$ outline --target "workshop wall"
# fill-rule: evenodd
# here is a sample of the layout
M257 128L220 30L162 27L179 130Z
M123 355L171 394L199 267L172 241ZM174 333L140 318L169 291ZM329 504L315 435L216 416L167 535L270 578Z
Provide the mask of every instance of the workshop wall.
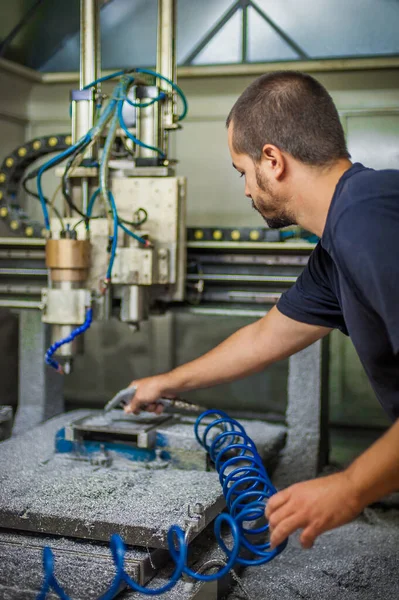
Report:
M243 183L233 171L227 145L225 119L238 96L254 77L232 77L186 78L179 82L187 95L189 102L189 114L183 125L183 130L171 136L172 155L179 159L178 173L188 177L188 226L252 226L259 225L259 217L255 211L249 210L249 203L243 192ZM348 134L348 142L354 158L377 168L399 164L399 152L396 141L399 130L399 70L387 70L323 73L314 74L330 92L343 116L343 122ZM70 129L69 110L69 94L71 86L67 84L33 85L29 106L29 120L28 137L53 133L61 133ZM48 174L47 180L54 189L57 183L53 174ZM373 152L366 151L371 141L370 136L373 140ZM376 135L378 139L378 149L376 149ZM390 142L386 144L387 134ZM107 85L106 90L112 89Z

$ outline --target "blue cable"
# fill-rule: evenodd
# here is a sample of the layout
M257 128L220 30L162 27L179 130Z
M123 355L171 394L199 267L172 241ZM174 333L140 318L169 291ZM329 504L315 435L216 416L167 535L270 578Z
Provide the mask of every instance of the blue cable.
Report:
M37 177L37 184L39 199L41 203L44 218L44 222L46 230L50 231L49 213L44 198L41 181L43 173L57 163L71 155L80 148L82 149L94 138L100 133L117 107L120 125L129 139L138 145L156 152L164 159L165 155L161 149L148 145L141 141L129 132L124 121L122 113L123 103L125 101L133 106L143 107L148 106L158 101L162 100L165 96L165 92L160 92L159 96L147 103L135 103L129 100L124 93L124 99L120 99L120 93L126 82L133 82L134 78L126 74L126 71L121 70L108 75L101 77L87 85L84 89L90 88L101 82L125 75L114 89L111 99L96 123L90 131L80 140L76 144L47 162L39 169ZM183 103L183 111L178 120L183 120L187 114L188 108L187 100L181 88L172 81L164 76L150 69L138 68L134 72L148 74L167 82L179 95Z
M80 148L84 149L83 148L90 142L91 138L90 134L88 133L75 144L60 154L54 157L40 167L37 176L37 187L39 198L42 208L44 218L45 228L50 231L50 224L47 206L44 197L42 187L41 180L43 173L54 165L60 162L75 152Z
M160 92L160 93L157 97L152 99L148 102L143 103L131 101L127 96L125 100L130 106L137 108L144 108L150 106L156 102L163 100L166 96L165 92Z
M40 167L37 177L37 185L38 193L42 208L44 219L45 227L49 232L50 226L48 211L44 198L41 181L43 173L54 165L63 160L78 150L79 148L83 150L86 145L94 138L98 135L111 117L116 108L121 87L120 82L115 88L115 94L117 97L112 97L110 101L99 118L97 122L89 132L74 145L55 157L54 157Z
M167 535L168 549L175 566L169 581L159 588L151 589L142 586L128 576L124 567L126 549L122 538L116 534L111 537L110 546L116 572L110 587L98 600L113 600L124 585L147 596L160 595L172 589L183 574L197 581L208 582L217 580L227 575L236 564L254 566L266 563L273 559L286 547L287 540L271 551L269 542L261 543L251 540L250 536L260 535L264 540L268 531L268 524L261 525L255 529L243 524L264 519L266 502L276 491L270 480L254 443L241 425L221 410L207 410L198 417L194 427L195 435L199 443L206 449L214 463L221 482L229 513L221 513L215 521L214 530L216 539L227 558L225 565L217 572L209 575L197 573L188 567L188 547L184 532L177 524L170 528ZM45 600L51 589L63 600L71 600L59 584L54 573L54 558L50 547L45 547L43 553L44 581L37 600ZM222 524L228 525L232 538L232 547L228 548L222 537ZM211 416L215 418L206 426L203 435L199 436L199 428L204 420ZM245 558L239 555L244 550L252 558Z
M125 133L127 137L133 141L137 145L151 150L157 152L164 159L166 155L161 149L146 144L140 140L128 131L127 127L123 118L123 114L122 113L124 100L120 100L118 104L118 112L119 122L121 127Z
M147 240L128 229L119 219L116 204L112 192L108 190L109 203L110 203L113 216L114 230L112 238L111 254L106 276L106 280L111 280L113 266L115 258L117 246L117 233L115 236L115 229L116 225L125 231L130 236L146 247L150 246L150 242ZM100 188L98 188L92 195L88 204L87 215L90 219L95 202L100 194Z
M143 245L147 247L151 245L149 241L140 236L127 228L120 220L119 222L119 227L128 235Z
M109 75L103 76L88 84L82 88L84 90L93 87L99 83L112 79L117 78L115 77L121 76L125 74L125 70L121 70L113 73Z
M158 78L166 82L177 92L181 99L183 104L183 111L177 120L182 121L186 116L188 111L188 103L185 95L180 87L172 81L164 76L152 70L143 68L137 68L134 72L148 74Z
M53 357L56 351L62 346L73 341L77 337L87 331L91 325L93 316L93 312L91 308L86 309L86 315L85 322L80 326L73 330L70 335L56 342L50 346L45 355L45 363L52 367L60 373L64 372L63 371L61 366Z
M108 196L113 215L113 234L110 254L110 258L106 275L106 280L109 281L111 280L113 266L116 254L117 245L118 239L118 217L117 210L113 194L109 189L108 191Z

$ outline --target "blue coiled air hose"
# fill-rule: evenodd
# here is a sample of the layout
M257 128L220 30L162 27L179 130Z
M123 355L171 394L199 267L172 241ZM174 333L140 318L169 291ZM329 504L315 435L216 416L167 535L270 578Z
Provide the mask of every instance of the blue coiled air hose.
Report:
M159 588L151 589L141 586L129 577L124 568L125 546L120 536L115 534L111 537L110 546L116 572L110 587L98 600L112 600L126 586L147 596L154 596L162 594L172 589L183 574L202 582L214 581L223 577L237 564L248 566L256 566L270 561L286 548L287 540L275 549L270 549L270 542L266 541L269 526L264 516L267 501L276 491L270 480L254 443L240 423L228 416L225 412L217 410L207 410L197 418L194 429L197 440L209 454L218 473L229 513L222 513L216 518L214 528L216 539L227 557L225 565L216 573L205 575L193 571L187 566L188 554L188 546L185 533L179 526L175 525L170 528L167 538L170 555L176 567L169 581ZM43 553L44 582L37 600L44 600L51 589L63 600L71 600L56 579L54 572L54 559L51 548L45 547ZM228 547L222 537L221 531L223 523L227 525L231 533L232 547ZM205 431L200 436L199 427L205 425ZM250 527L251 521L255 526Z

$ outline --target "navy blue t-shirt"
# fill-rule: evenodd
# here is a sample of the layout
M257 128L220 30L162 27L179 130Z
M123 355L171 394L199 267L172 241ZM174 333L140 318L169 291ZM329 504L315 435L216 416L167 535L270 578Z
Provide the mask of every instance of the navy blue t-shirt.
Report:
M322 238L311 255L307 266L293 287L282 296L277 305L281 313L300 322L340 329L344 333L350 336L378 399L392 420L399 418L399 170L374 171L356 162L339 180L330 207Z

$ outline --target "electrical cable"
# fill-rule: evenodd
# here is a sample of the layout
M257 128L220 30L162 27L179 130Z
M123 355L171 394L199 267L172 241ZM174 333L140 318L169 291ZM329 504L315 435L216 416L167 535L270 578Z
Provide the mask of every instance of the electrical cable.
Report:
M30 196L40 201L40 199L39 195L32 190L30 190L27 186L27 181L33 178L28 176L24 178L22 182L22 186L25 192ZM64 222L60 212L58 210L54 205L53 210L57 218L58 218L60 222L61 229L62 231L65 227ZM45 197L43 198L47 206L51 206L49 200Z
M113 234L110 253L110 257L106 275L105 283L107 284L111 281L112 273L113 266L116 254L118 238L118 216L115 201L112 192L108 189L108 196L113 215Z
M61 374L63 374L63 370L61 365L52 357L58 349L62 346L73 341L77 337L87 331L91 325L93 316L93 312L91 308L87 308L85 322L80 326L75 329L66 337L52 344L46 352L45 357L45 363L53 368Z
M124 219L120 218L119 219L120 222L130 226L133 227L139 227L143 225L148 219L148 214L146 210L144 208L140 207L135 211L134 216L137 214L138 218L141 212L144 216L136 221L128 221Z
M151 75L162 80L166 82L177 92L181 99L183 104L183 110L181 114L178 118L179 121L183 120L186 116L188 111L188 104L187 99L184 93L180 87L172 81L159 73L149 69L141 68L136 68L133 72L139 73L143 73Z
M110 121L108 133L106 138L100 163L99 180L99 192L104 202L109 203L112 211L113 219L113 232L111 245L109 262L104 283L107 285L111 280L113 266L116 254L118 239L118 216L115 201L112 193L108 188L108 163L116 133L118 125L118 114L116 107L118 106L120 97L126 95L128 83L125 79L122 79L116 88L115 93L117 103ZM94 204L97 194L93 201Z
M161 149L146 144L129 132L123 118L122 110L124 101L128 100L130 104L131 102L127 97L127 85L134 82L134 78L126 75L126 71L118 71L112 74L102 77L84 87L87 88L92 87L96 84L116 77L125 75L121 80L114 90L113 95L97 122L90 131L73 146L41 166L37 172L37 179L38 197L41 204L44 218L45 228L49 231L50 225L46 201L42 191L41 179L44 172L50 168L58 164L73 154L78 154L93 140L97 139L111 117L117 112L120 125L127 137L132 140L135 144L158 153L163 159L165 155ZM139 68L128 72L144 73L161 79L166 82L178 93L182 100L183 104L183 111L179 118L180 121L186 116L188 108L187 101L183 92L175 83L162 75L151 70ZM84 218L84 213L78 209L73 203L65 184L67 173L67 169L64 174L63 193L69 205ZM149 105L154 102L159 101L165 96L162 91L156 99L152 99L150 103L141 103L144 105ZM121 98L121 90L124 91Z
M68 205L70 209L78 214L84 219L88 218L83 211L74 203L68 188L68 175L70 171L75 169L80 163L83 159L83 154L80 148L72 156L66 165L62 178L62 191L64 198ZM88 144L84 149L85 153L87 151L90 145L94 143L92 140L91 144ZM79 161L76 159L80 159Z
M112 116L114 115L117 103L120 86L119 82L113 91L117 93L117 98L112 97L107 105L104 109L96 123L87 135L90 138L87 144L94 144ZM88 218L73 202L67 187L67 178L68 172L71 167L74 160L80 154L82 150L87 150L86 146L85 148L78 148L71 160L70 160L66 166L63 177L63 192L65 199L72 210L74 210L84 219ZM109 75L105 77L111 78Z
M161 93L155 98L154 98L147 102L143 103L138 102L134 102L127 97L126 97L125 101L130 105L133 107L138 108L145 108L150 106L159 101L163 100L166 96L167 95L163 92L159 92Z
M120 100L118 104L118 112L119 122L121 127L125 133L128 138L132 140L135 144L139 146L156 152L163 158L167 155L160 149L156 147L146 144L133 135L128 129L123 118L123 104L124 100Z
M108 75L103 76L88 84L81 89L85 90L91 87L93 87L102 82L107 81L126 74L126 70L120 70Z
M215 573L207 575L194 571L188 567L188 551L187 534L177 524L170 528L167 535L168 549L175 566L169 581L164 585L155 589L141 586L126 573L124 563L126 548L120 536L115 534L111 537L110 546L116 572L110 587L98 600L112 600L124 584L134 590L148 596L160 595L172 589L183 574L197 581L206 582L216 581L227 575L236 564L255 566L268 563L285 549L287 541L272 550L269 542L264 542L269 526L267 522L259 527L259 520L265 521L264 513L267 501L276 491L270 480L254 443L241 424L222 411L216 410L207 410L197 418L194 428L195 435L198 441L206 450L214 463L219 476L229 513L222 513L216 518L214 528L215 536L220 547L226 555L227 561L222 563L222 568ZM54 575L55 564L52 550L47 546L43 551L44 582L37 600L45 600L51 589L63 600L70 600ZM222 536L222 524L227 524L231 534L232 548L228 547ZM199 436L199 427L206 425L203 435ZM213 417L212 422L208 424L209 417ZM258 537L262 538L261 543L257 542ZM255 527L250 527L251 521Z
M53 195L50 201L47 205L49 206L50 212L50 221L53 215L53 211L55 214L55 203L58 193L61 191L62 187L62 183L60 183L57 187L53 194Z
M70 156L75 153L78 148L83 148L90 142L91 138L89 133L83 137L74 145L55 157L51 159L39 168L37 172L37 188L40 202L41 202L44 219L45 228L50 232L50 224L48 212L46 202L45 203L42 187L41 178L45 171L54 166L55 166Z
M144 245L144 247L150 247L152 246L151 242L138 235L130 230L119 220L119 227L128 235L133 238L140 243Z

